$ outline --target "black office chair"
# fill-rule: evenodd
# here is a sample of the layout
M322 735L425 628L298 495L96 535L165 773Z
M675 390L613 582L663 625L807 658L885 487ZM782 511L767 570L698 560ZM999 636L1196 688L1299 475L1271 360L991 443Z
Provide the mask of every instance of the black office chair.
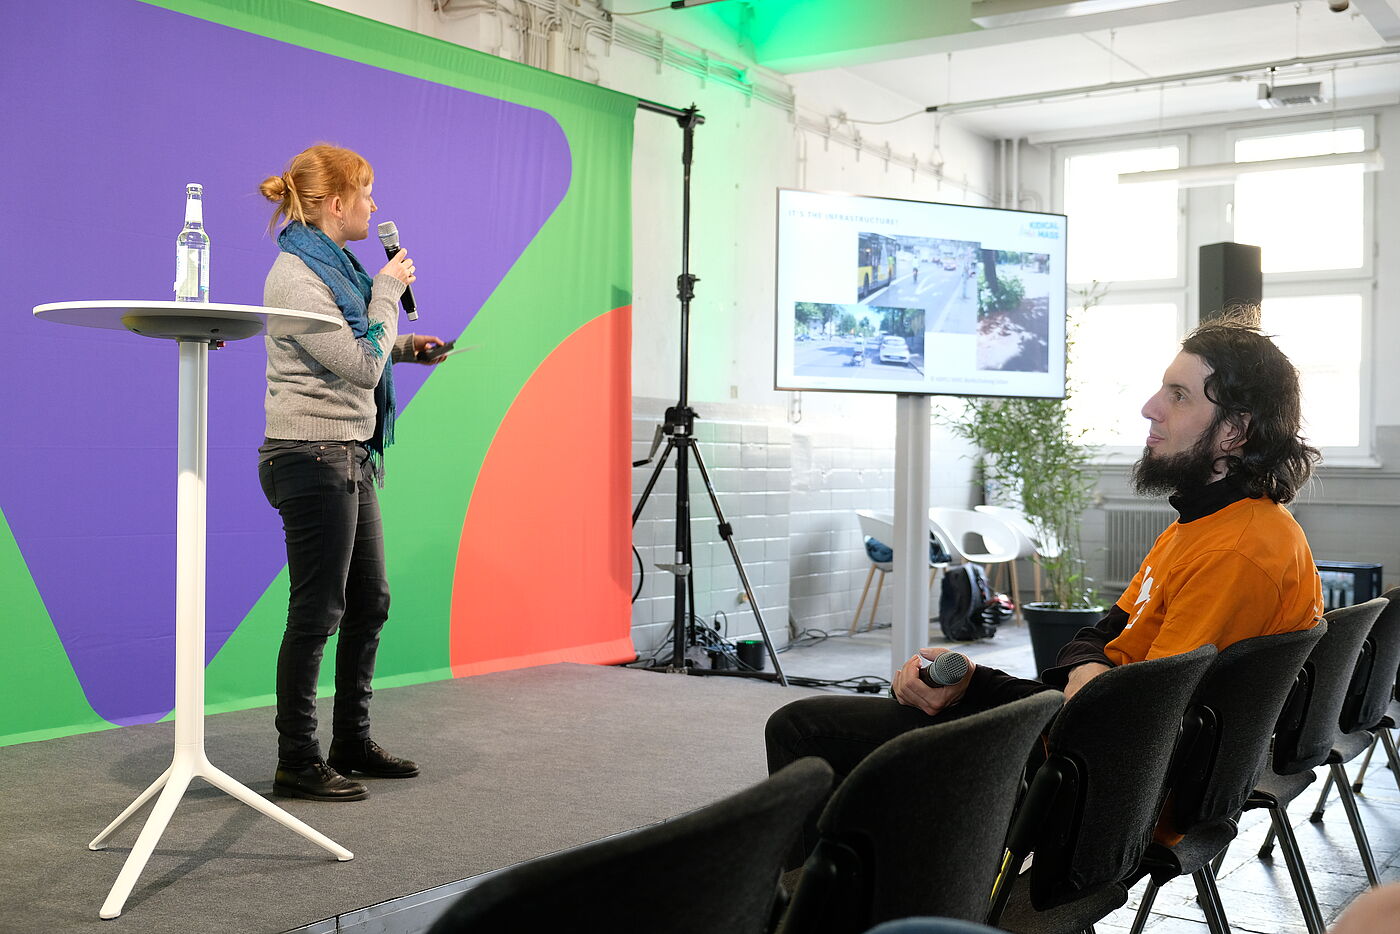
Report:
M712 934L719 931L759 934L770 929L783 858L797 837L808 813L829 793L833 772L820 758L804 758L784 768L760 784L689 814L507 868L464 893L430 929L430 934L486 934L560 930L672 932L676 934Z
M1400 725L1400 693L1400 672L1397 672L1396 684L1387 702L1385 711L1370 730L1374 736L1352 784L1353 791L1358 793L1362 791L1367 770L1377 746L1382 746L1385 751L1388 765L1398 788L1400 788L1400 753L1390 732ZM1394 588L1382 595L1394 604L1400 600L1400 588ZM1397 609L1392 605L1383 616ZM1314 813L1320 816L1321 807L1317 807Z
M1013 824L987 923L1021 934L1092 930L1092 924L1127 902L1126 881L1136 870L1151 839L1180 726L1194 690L1217 653L1213 646L1203 646L1189 653L1122 665L1096 676L1065 704L1047 735L1047 760L1038 768ZM1017 873L1029 852L1035 853L1027 885Z
M1373 731L1375 735L1352 784L1353 792L1360 793L1363 789L1365 776L1376 748L1380 746L1384 749L1388 767L1397 786L1400 790L1400 756L1395 739L1391 732L1400 725L1400 674L1398 672L1396 687L1391 699L1388 704L1386 713Z
M1238 832L1237 819L1266 765L1275 725L1305 660L1327 629L1325 621L1310 629L1243 640L1222 651L1206 672L1191 699L1168 782L1168 797L1158 824L1158 839L1165 833L1181 835L1174 843L1153 842L1144 855L1137 874L1150 876L1131 934L1142 932L1159 887L1182 875L1193 876L1210 931L1225 934L1229 928L1216 886L1211 860L1226 849Z
M1353 832L1369 883L1373 887L1379 884L1378 873L1354 797L1354 786L1349 790L1345 764L1370 748L1384 727L1394 691L1396 670L1400 663L1400 601L1391 598L1400 594L1393 589L1384 597L1388 602L1375 622L1361 649L1341 712L1332 750L1327 760L1329 771L1322 790L1310 819L1314 824L1321 821L1326 800L1334 783L1339 783L1339 795Z
M1277 725L1270 763L1245 804L1245 810L1268 808L1272 826L1258 855L1268 858L1277 835L1309 934L1323 934L1325 927L1319 907L1289 823L1286 807L1316 778L1312 769L1327 762L1332 753L1339 718L1362 645L1388 601L1380 598L1359 605L1333 610L1324 615L1329 627L1308 657Z
M784 934L857 934L882 921L917 916L936 916L979 922L983 917L1028 757L1043 729L1062 706L1063 694L1048 690L990 710L908 732L880 746L856 766L836 790L818 820L819 840L806 864L780 929Z

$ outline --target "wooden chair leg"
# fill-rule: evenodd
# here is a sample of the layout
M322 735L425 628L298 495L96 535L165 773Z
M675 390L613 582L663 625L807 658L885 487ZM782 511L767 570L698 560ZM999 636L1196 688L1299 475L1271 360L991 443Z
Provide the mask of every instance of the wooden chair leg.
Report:
M1014 616L1015 623L1019 626L1023 623L1023 617L1021 611L1021 600L1017 568L1016 566L1017 562L1014 558L1009 564L1009 572L1011 591L1011 598L1015 607Z
M1035 600L1039 603L1042 599L1041 590L1041 563L1038 555L1032 558Z
M869 590L871 581L877 569L875 565L871 564L860 600L858 603L850 628L850 633L854 633L857 629L861 612Z
M873 628L880 598L886 574L882 569L877 585L875 599L872 605L868 628Z

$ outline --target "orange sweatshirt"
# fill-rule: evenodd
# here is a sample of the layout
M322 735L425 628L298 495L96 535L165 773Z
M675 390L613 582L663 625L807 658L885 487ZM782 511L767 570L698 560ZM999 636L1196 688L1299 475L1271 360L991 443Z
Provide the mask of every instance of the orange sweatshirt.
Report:
M1198 519L1175 522L1160 535L1117 605L1129 617L1121 632L1105 646L1104 654L1116 665L1187 652L1207 643L1221 650L1245 638L1311 628L1322 615L1321 585L1311 552L1301 528L1287 510L1267 499L1241 499Z

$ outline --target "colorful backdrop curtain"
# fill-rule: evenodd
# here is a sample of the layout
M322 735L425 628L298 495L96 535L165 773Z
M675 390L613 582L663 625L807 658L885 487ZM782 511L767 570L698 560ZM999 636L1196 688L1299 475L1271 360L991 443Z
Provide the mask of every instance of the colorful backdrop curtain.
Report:
M5 430L0 433L0 658L0 745L163 718L173 707L177 351L173 343L34 320L32 306L50 301L169 298L186 181L205 185L204 216L213 246L211 299L260 305L263 279L277 251L257 184L307 145L325 140L360 151L375 167L376 220L395 220L419 268L417 330L479 346L436 367L397 367L400 419L382 499L393 602L375 682L384 687L559 660L607 663L630 659L630 160L635 99L299 0L81 0L36 4L5 1L0 214L22 251L12 255L2 313L12 353L0 371ZM258 489L255 452L263 434L264 351L258 338L232 343L210 355L207 692L210 711L269 704L288 591L280 521ZM372 272L383 263L374 235L354 248Z

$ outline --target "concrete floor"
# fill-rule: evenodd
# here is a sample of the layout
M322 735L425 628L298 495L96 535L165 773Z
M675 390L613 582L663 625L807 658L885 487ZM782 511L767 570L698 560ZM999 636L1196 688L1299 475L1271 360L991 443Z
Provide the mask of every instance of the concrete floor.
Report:
M1269 826L1265 811L1252 811L1242 817L1240 833L1219 874L1220 895L1233 931L1261 934L1305 934L1306 930L1282 857L1275 848L1273 859L1260 860L1256 855ZM1321 787L1321 778L1288 809L1313 887L1329 925L1367 886L1355 842L1335 792L1330 796L1323 822L1313 824L1308 818ZM871 675L888 679L890 672L890 629L885 628L851 634L844 631L801 638L779 657L786 675L833 680ZM1362 819L1384 883L1400 881L1400 789L1383 765L1384 753L1377 753L1359 798ZM1206 934L1207 928L1190 879L1178 879L1158 893L1146 931L1152 934ZM1024 626L1003 626L993 640L958 647L978 663L992 665L1015 675L1031 677L1034 669L1028 634ZM1101 934L1120 934L1129 930L1146 883L1139 883L1126 906L1095 926ZM934 626L930 645L944 645ZM1361 760L1347 764L1353 779Z

